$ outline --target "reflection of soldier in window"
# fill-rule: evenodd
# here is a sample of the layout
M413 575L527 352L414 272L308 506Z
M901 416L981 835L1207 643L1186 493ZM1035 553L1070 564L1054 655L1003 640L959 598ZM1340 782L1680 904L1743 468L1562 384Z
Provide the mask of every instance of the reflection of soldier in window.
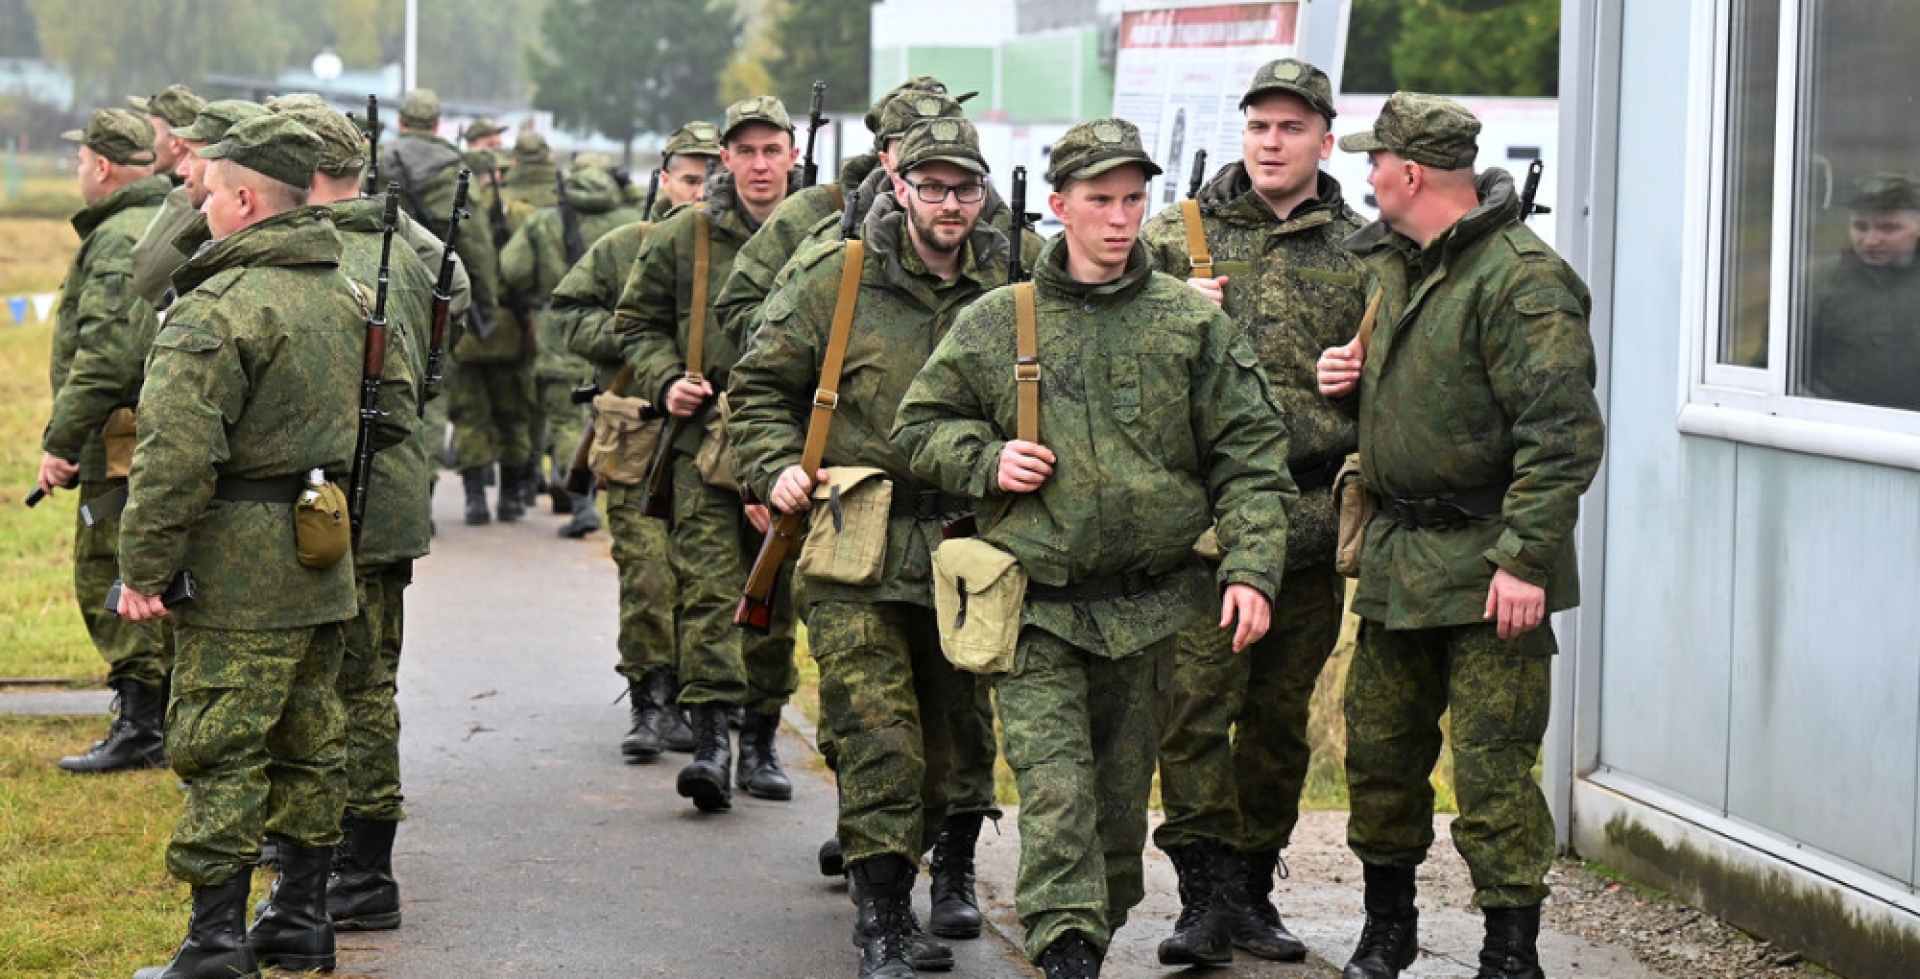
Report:
M1849 252L1818 265L1813 274L1810 313L1808 388L1814 396L1835 400L1920 411L1920 266L1915 260L1920 238L1920 184L1903 175L1881 174L1858 181L1852 187Z

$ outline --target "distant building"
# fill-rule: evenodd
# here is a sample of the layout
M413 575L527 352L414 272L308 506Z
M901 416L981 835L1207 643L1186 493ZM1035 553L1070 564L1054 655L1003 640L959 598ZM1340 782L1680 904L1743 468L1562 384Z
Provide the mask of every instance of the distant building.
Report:
M59 63L37 59L11 58L0 58L0 95L22 96L66 110L72 110L75 100L75 86L71 74Z

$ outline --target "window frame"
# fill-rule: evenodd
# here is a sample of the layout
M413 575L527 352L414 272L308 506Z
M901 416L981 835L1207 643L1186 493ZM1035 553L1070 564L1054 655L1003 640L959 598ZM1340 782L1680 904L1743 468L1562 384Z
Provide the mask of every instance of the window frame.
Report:
M1681 409L1677 423L1682 433L1920 471L1920 413L1789 394L1789 381L1800 360L1792 319L1804 285L1794 275L1795 251L1808 216L1794 213L1796 191L1814 160L1805 157L1808 111L1801 76L1813 0L1781 0L1775 121L1767 367L1759 368L1722 364L1717 357L1725 328L1724 289L1727 274L1730 146L1735 35L1732 22L1736 0L1693 0L1693 37L1711 39L1711 56L1693 59L1689 82L1690 115L1710 123L1692 128L1685 154L1687 174L1706 174L1706 180L1687 193L1683 294Z

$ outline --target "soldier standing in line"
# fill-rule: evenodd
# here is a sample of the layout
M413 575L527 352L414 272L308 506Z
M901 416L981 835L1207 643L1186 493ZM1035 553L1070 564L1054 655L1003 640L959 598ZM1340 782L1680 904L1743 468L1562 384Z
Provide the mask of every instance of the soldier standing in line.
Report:
M873 467L892 482L891 510L883 519L885 556L878 584L863 587L800 575L795 587L821 677L821 726L832 733L840 795L838 829L859 910L855 933L861 979L906 979L918 968L951 968L952 952L920 934L910 898L919 858L932 844L945 815L954 744L947 719L953 702L972 704L975 679L946 662L932 617L931 554L943 521L971 513L971 501L923 485L911 474L906 457L888 441L899 398L965 306L1007 281L1007 238L979 221L986 197L987 166L974 126L961 119L938 119L910 129L896 162L895 196L878 203L865 220L855 322L842 356L858 367L841 382L821 377L851 249L845 241L817 245L797 258L794 276L771 298L730 383L731 431L741 476L784 514L811 510L813 489L828 473L808 473L798 464L816 388L831 383L839 393L821 464L827 467Z
M201 179L206 164L194 151L220 141L233 124L268 111L257 103L240 100L222 100L207 104L191 126L174 130L174 134L189 151L181 156L173 173L181 182L168 194L132 249L134 271L130 286L134 294L162 309L170 303L171 274L184 264L192 250L205 240L205 217L199 212L208 194Z
M641 486L611 482L607 483L607 518L619 580L618 673L627 680L631 725L620 744L622 755L631 762L651 762L665 750L691 752L696 746L683 710L677 706L679 660L675 622L678 589L666 522L645 517L638 509ZM613 385L624 361L625 344L613 328L619 298L653 227L674 209L704 199L707 177L721 153L718 127L698 120L673 132L665 146L659 199L647 220L618 227L596 242L553 291L549 318L569 351L592 362L597 386L614 393Z
M1066 229L1043 250L1034 272L1038 376L1016 381L1018 289L996 290L969 307L935 351L902 402L893 437L923 479L992 513L1014 501L983 538L1018 559L1029 577L1013 667L994 681L1005 752L1019 788L1022 847L1016 897L1027 953L1050 979L1096 977L1109 940L1144 894L1142 858L1164 686L1173 671L1179 634L1215 615L1241 651L1264 635L1283 571L1289 498L1286 430L1253 348L1227 315L1180 282L1152 271L1139 236L1148 178L1159 173L1130 122L1110 118L1073 127L1056 143L1049 168L1050 205ZM1017 386L1037 383L1039 442L1008 437L1020 428ZM1192 545L1214 523L1225 557L1216 571L1201 563Z
M85 129L65 133L63 139L78 144L77 173L84 206L71 220L82 241L63 280L56 308L50 375L53 403L43 438L37 484L45 491L76 484L81 502L108 510L92 522L76 511L72 556L74 593L90 637L109 668L108 683L116 693L119 712L106 737L81 755L62 758L58 766L73 773L100 773L164 765L162 738L171 661L168 637L159 625L124 623L102 607L116 573L119 518L106 503L125 489L125 452L132 435L132 409L141 395L146 351L159 327L152 304L131 294L132 244L172 185L153 173L153 131L147 120L124 108L94 111ZM110 423L114 430L112 452L107 440Z
M1345 694L1351 812L1348 843L1363 863L1366 923L1345 978L1393 979L1418 956L1415 872L1434 840L1431 773L1443 745L1440 717L1450 711L1455 787L1461 810L1451 835L1471 872L1486 928L1478 979L1541 979L1535 942L1556 838L1546 801L1531 774L1548 721L1555 640L1546 616L1579 603L1574 534L1580 499L1603 458L1604 425L1596 400L1588 289L1568 265L1520 222L1513 180L1499 169L1474 175L1479 120L1451 99L1403 92L1390 97L1372 131L1344 136L1341 149L1370 154L1381 218L1348 241L1369 264L1369 289L1380 296L1376 330L1325 352L1318 365L1319 391L1358 419L1360 463L1382 509L1368 525L1354 611L1364 619Z
M499 213L504 220L504 234L496 234L496 244L501 250L537 210L557 204L556 181L558 170L545 137L536 132L522 131L507 159L509 166L498 179ZM495 318L515 321L523 341L522 355L528 377L529 399L523 422L525 439L530 448L527 466L520 468L516 500L524 507L534 506L543 483L545 454L540 438L548 423L539 397L539 362L538 303L533 297L520 295L507 285L503 275L498 294L502 305ZM493 215L495 188L494 177L486 177L480 189L481 215ZM469 154L471 165L478 165L477 154ZM503 483L501 492L504 496L508 487Z
M1335 148L1330 126L1335 115L1331 82L1322 71L1297 59L1280 59L1259 69L1244 96L1243 158L1221 170L1190 204L1161 211L1141 233L1158 270L1183 279L1222 309L1244 330L1262 362L1289 433L1287 464L1300 495L1289 504L1286 587L1277 598L1268 635L1242 655L1214 630L1197 629L1182 640L1160 755L1161 796L1166 817L1153 838L1179 871L1183 910L1174 934L1159 949L1166 965L1229 962L1235 946L1262 958L1301 962L1307 948L1287 930L1270 897L1279 860L1296 824L1311 752L1307 734L1312 690L1338 638L1344 587L1332 568L1337 522L1331 488L1334 475L1358 442L1355 423L1320 399L1313 376L1320 351L1353 337L1364 312L1363 263L1343 243L1365 223L1345 204L1339 183L1319 169Z
M676 417L690 420L669 455L672 472L672 552L679 589L677 616L682 687L678 702L689 710L697 741L694 759L678 776L677 790L707 813L730 810L733 780L755 798L790 799L792 786L774 752L780 710L797 686L790 610L783 609L767 636L745 636L732 623L732 613L767 520L765 506L744 507L735 491L706 483L695 456L741 348L714 320L712 306L739 250L787 195L798 154L788 113L777 97L757 96L730 105L722 133L722 169L710 179L705 202L678 210L654 228L620 299L615 327L634 369L633 388ZM732 769L727 713L731 707L744 707L737 776ZM687 353L696 316L703 332L703 354L690 364ZM697 253L710 258L706 268L698 268ZM705 276L704 294L694 285Z
M167 177L178 187L179 180L175 176L177 166L188 150L183 139L174 131L191 125L208 103L183 85L175 84L152 96L127 96L127 102L134 110L146 114L154 132L151 146L155 156L154 172Z
M270 115L243 121L201 154L215 163L207 169L209 241L174 277L181 295L154 343L141 407L160 424L141 425L123 527L121 615L135 622L176 615L179 650L168 746L173 769L191 784L167 854L170 873L193 886L193 914L186 938L169 966L140 970L136 979L186 979L252 973L261 966L332 970L335 944L325 902L326 872L345 794L341 705L335 686L343 649L343 626L356 612L352 564L341 559L324 568L303 566L291 509L318 472L344 479L354 450L367 312L339 266L343 244L320 211L304 206L321 146L318 136L291 119ZM251 875L264 830L273 835L281 853L282 875L250 932L242 933ZM385 386L375 448L404 440L415 420L405 384ZM183 570L198 577L198 598L170 611L161 598Z

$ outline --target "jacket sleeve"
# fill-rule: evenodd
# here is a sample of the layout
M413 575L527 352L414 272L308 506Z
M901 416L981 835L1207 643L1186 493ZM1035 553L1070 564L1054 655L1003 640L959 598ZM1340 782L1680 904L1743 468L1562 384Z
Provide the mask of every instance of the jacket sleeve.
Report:
M1287 468L1289 433L1253 346L1222 312L1215 309L1204 355L1196 363L1192 423L1213 508L1223 559L1218 572L1221 585L1246 584L1272 599L1278 594L1286 562L1288 523L1286 512L1298 494Z
M440 239L402 210L399 216L399 231L430 272L436 285L446 246ZM449 322L460 322L472 304L472 285L465 265L456 254L452 272L449 309Z
M990 416L984 394L977 384L985 367L977 347L990 323L983 299L964 311L909 387L896 418L891 440L910 460L914 475L952 494L980 500L1000 498L997 476L1000 456L1007 440ZM1011 378L1011 355L994 362Z
M1191 275L1192 269L1178 206L1166 208L1145 224L1140 237L1146 248L1150 264L1156 270L1185 282Z
M766 500L777 477L788 467L800 463L832 313L829 307L824 324L814 304L802 301L829 270L836 282L844 260L824 262L786 284L765 303L761 328L753 333L743 356L730 373L728 399L731 415L727 426L741 477Z
M139 408L146 418L166 418L166 424L140 424L129 488L129 501L122 517L119 552L121 577L132 589L147 595L162 594L185 558L189 529L202 517L213 495L217 466L230 458L227 426L241 416L249 384L239 353L219 322L206 322L192 312L179 311L156 339Z
M87 277L78 296L76 329L77 343L65 381L56 393L42 445L45 452L76 463L91 436L99 431L114 408L134 404L139 395L145 359L158 324L151 305L132 294L131 243L118 238L102 242L88 264Z
M1489 562L1528 582L1544 587L1578 519L1579 500L1597 472L1604 450L1604 423L1594 392L1596 369L1585 301L1560 281L1536 279L1523 282L1497 316L1491 317L1479 341L1493 393L1510 423L1514 446L1513 475L1503 505L1504 532L1485 556Z
M776 286L776 277L790 255L789 244L780 235L767 233L778 230L772 224L780 218L777 214L757 233L744 244L736 256L733 267L715 303L714 318L718 325L744 349L757 323L758 314Z
M548 313L551 325L570 353L584 358L597 365L621 362L624 350L613 330L615 317L614 308L625 280L624 269L616 267L608 237L592 245L582 260L563 277L553 292Z
M687 373L679 332L680 317L678 287L680 229L686 229L691 237L691 221L681 221L654 230L629 276L616 307L614 330L623 347L623 359L634 366L634 391L662 404L667 386Z

